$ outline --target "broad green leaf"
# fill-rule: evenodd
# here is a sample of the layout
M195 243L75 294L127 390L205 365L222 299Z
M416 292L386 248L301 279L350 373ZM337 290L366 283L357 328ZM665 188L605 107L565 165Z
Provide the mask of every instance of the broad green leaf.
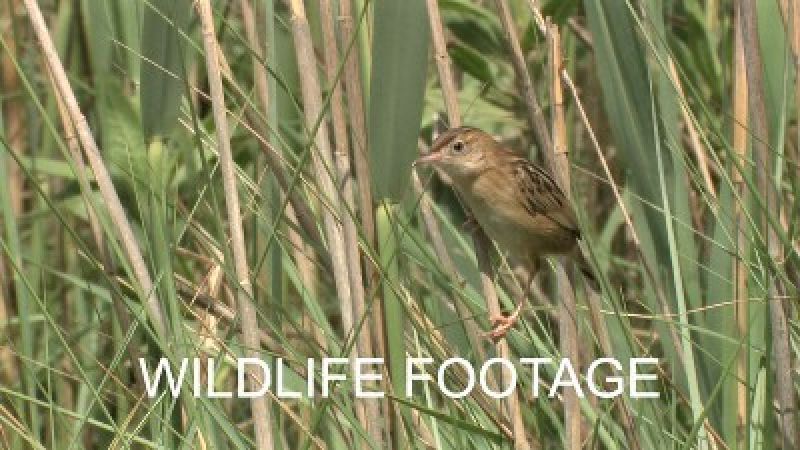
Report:
M370 86L369 118L368 131L372 180L376 198L387 198L396 203L408 188L411 165L417 154L417 143L425 90L428 60L429 24L424 0L379 1L374 4L374 31L372 52L373 56Z
M186 30L190 12L192 11L191 4L188 0L153 0L145 10L143 19L141 52L145 60L141 66L140 79L141 84L140 95L143 134L147 143L154 136L168 134L176 122L185 84L182 78L184 70L184 54L181 33Z

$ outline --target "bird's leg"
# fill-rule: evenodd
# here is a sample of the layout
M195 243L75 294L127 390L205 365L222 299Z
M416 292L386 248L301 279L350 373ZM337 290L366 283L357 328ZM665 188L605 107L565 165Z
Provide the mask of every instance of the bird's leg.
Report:
M517 304L511 314L507 315L502 315L498 317L489 317L492 324L492 330L486 334L495 342L503 338L517 322L523 306L525 303L530 292L534 272L525 268L517 274L523 282L522 289L522 298L518 298Z
M461 228L467 233L471 235L475 233L480 227L479 223L476 220L474 216L471 211L467 211L466 220L462 223Z

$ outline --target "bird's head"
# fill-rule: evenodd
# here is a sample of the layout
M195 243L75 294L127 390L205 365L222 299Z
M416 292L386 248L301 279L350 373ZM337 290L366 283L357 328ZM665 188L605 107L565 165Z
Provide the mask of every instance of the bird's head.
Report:
M440 135L432 144L430 153L416 160L414 165L428 165L436 169L445 182L451 184L456 181L476 176L488 168L490 161L488 154L493 151L497 144L493 137L479 129L468 127L461 127L448 130Z

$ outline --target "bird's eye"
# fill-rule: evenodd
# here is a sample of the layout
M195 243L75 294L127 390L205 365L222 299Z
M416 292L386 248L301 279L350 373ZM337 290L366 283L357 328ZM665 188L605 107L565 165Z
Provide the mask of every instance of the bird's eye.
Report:
M460 140L458 140L453 144L452 148L454 153L462 153L465 147L464 142Z

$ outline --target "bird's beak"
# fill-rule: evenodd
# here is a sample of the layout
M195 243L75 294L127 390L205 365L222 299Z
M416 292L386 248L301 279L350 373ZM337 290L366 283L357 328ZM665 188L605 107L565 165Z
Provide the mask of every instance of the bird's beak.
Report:
M425 165L437 162L441 159L441 152L431 152L419 158L414 161L413 166Z

